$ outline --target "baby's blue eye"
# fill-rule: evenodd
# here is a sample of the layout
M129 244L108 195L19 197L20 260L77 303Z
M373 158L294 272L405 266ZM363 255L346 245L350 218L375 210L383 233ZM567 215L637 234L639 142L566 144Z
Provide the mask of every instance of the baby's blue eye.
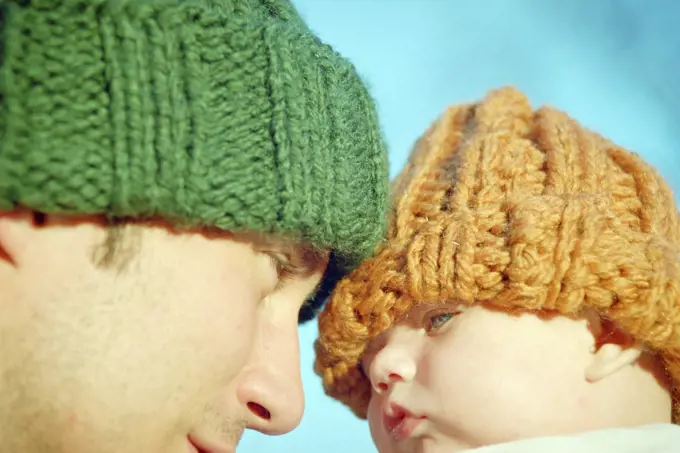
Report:
M426 324L426 332L432 332L437 330L447 323L447 322L454 317L455 313L451 312L446 312L442 313L439 313L429 317Z

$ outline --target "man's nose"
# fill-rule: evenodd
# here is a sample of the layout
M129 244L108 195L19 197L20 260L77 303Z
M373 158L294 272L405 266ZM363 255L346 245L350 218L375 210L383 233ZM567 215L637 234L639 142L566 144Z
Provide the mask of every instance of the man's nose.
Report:
M414 379L417 371L416 353L417 345L415 344L418 340L407 333L396 333L390 336L390 338L385 345L374 357L369 367L369 377L375 392L379 394L385 393L397 382L407 382Z
M301 379L300 366L299 340L296 322L291 322L291 326L284 327L270 326L264 330L253 352L253 356L239 387L238 396L240 403L246 407L248 428L270 435L286 434L299 426L304 410L304 397Z

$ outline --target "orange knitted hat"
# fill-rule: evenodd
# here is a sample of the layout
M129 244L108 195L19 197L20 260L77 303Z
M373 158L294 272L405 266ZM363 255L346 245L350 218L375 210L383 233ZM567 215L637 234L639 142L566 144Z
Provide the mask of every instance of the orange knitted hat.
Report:
M394 183L388 241L375 257L365 262L339 284L319 320L320 337L317 341L315 370L321 377L327 394L348 405L358 417L365 418L371 387L359 364L367 344L416 304L450 300L465 302L485 301L502 307L576 314L591 306L661 356L677 391L680 386L680 220L672 193L655 170L640 158L581 126L567 115L547 106L534 111L525 96L510 87L493 92L479 104L451 107L418 141L407 165Z

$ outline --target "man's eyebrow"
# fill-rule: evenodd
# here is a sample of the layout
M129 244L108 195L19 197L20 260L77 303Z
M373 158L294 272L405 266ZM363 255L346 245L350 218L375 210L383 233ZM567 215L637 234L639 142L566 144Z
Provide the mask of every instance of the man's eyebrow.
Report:
M307 277L319 271L320 268L329 261L331 251L308 243L282 238L273 237L263 234L250 232L237 234L236 238L242 239L252 243L257 251L269 255L277 264L277 266L295 275L301 275Z
M318 272L321 267L328 262L330 252L310 245L290 245L285 251L281 250L287 258L291 271L297 275L301 275L306 277Z

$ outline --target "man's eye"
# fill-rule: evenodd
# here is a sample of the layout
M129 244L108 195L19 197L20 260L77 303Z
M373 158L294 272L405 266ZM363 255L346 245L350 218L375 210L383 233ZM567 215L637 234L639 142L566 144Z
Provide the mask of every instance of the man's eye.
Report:
M278 282L277 284L277 288L279 287L289 279L293 273L293 268L288 257L283 254L274 252L269 255L276 270Z
M291 267L289 266L282 266L277 270L278 272L278 276L280 284L287 282L292 276L293 275L293 271Z
M442 327L458 313L452 312L441 312L433 315L428 316L425 323L425 328L426 332L430 333L434 333Z

